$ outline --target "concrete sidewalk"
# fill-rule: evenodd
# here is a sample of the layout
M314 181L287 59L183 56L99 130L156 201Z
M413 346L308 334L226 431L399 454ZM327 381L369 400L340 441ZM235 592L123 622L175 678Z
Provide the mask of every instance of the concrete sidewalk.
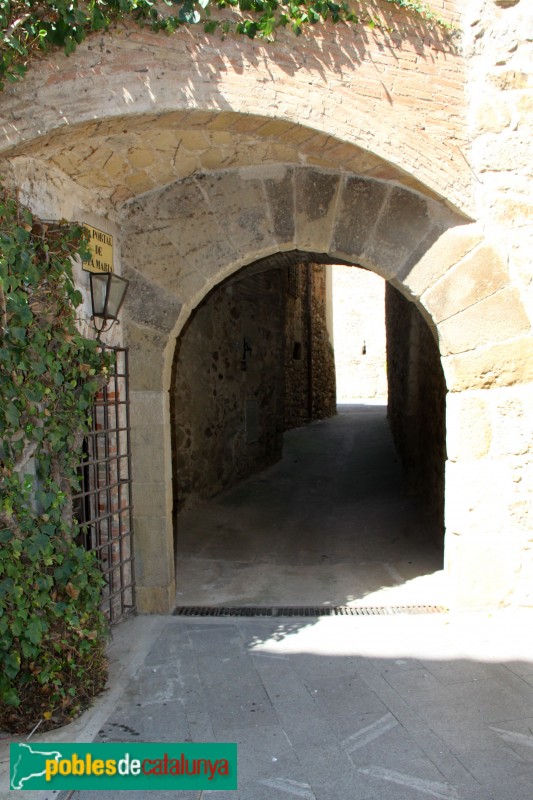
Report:
M239 743L239 788L237 792L149 792L152 800L174 797L251 800L425 800L531 800L533 793L533 652L531 611L501 611L488 614L308 618L304 619L139 617L119 625L111 648L111 688L83 718L59 732L33 737L33 741L227 741ZM41 800L138 800L139 792L8 792L5 772L0 789L2 798ZM1 755L6 768L5 741Z

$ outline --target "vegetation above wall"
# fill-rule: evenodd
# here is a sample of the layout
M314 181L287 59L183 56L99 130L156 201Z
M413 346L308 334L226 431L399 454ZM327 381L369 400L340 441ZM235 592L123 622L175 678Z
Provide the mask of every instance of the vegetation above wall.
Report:
M374 27L380 23L372 14L370 0L362 0L362 7L369 9L361 15L356 14L350 2L330 0L159 0L48 0L0 0L0 23L2 30L2 41L0 51L0 90L4 88L4 80L15 81L25 74L32 58L56 48L63 49L67 55L73 52L89 33L106 30L115 23L129 18L156 31L171 33L183 25L200 25L207 34L219 30L223 33L233 32L253 38L258 37L272 40L278 28L289 28L298 36L305 26L311 26L330 20L334 22L361 23ZM383 0L418 16L429 24L447 28L447 23L438 17L427 4L418 0ZM217 18L211 17L214 10Z
M25 732L41 722L41 730L53 727L78 714L105 685L105 620L99 609L102 576L93 556L78 543L79 529L74 518L72 496L77 491L81 446L95 395L105 378L111 362L100 353L97 342L81 337L76 324L75 308L82 300L73 283L71 256L76 253L89 257L80 227L74 225L46 226L0 187L0 665L0 729Z

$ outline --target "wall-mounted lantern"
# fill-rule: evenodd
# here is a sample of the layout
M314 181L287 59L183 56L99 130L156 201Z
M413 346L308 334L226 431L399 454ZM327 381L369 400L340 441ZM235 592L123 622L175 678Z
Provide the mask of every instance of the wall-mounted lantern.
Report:
M90 272L91 301L92 305L92 321L98 337L105 331L110 329L114 323L118 321L118 316L126 291L129 281L111 272ZM102 321L97 324L97 320Z

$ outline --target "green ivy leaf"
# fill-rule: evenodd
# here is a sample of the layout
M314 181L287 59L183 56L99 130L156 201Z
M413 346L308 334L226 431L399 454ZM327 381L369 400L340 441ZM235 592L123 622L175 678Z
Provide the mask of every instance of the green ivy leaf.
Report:
M16 677L20 669L20 665L21 661L20 654L16 652L10 652L5 654L3 660L4 671L8 678L13 679Z
M18 428L20 421L20 414L18 410L15 405L11 401L6 407L4 412L7 423L13 427Z
M196 8L195 10L193 3L185 1L179 10L178 15L180 21L187 24L197 24L201 18L200 14Z

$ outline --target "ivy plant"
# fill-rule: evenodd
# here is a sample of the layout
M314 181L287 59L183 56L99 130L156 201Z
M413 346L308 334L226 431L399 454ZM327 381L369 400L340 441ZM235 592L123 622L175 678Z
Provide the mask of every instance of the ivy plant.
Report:
M4 89L4 80L15 81L24 75L32 58L55 48L62 48L67 55L73 52L89 33L108 29L117 21L129 18L156 31L161 30L171 33L183 25L200 25L206 33L213 33L218 29L223 33L233 32L252 38L258 37L272 40L278 28L288 27L298 36L306 26L312 26L326 21L369 24L372 28L380 23L369 12L359 17L348 0L225 0L124 0L0 0L0 25L2 32L0 51L0 89ZM420 0L383 0L417 16L429 24L449 28L448 24ZM213 18L212 11L220 12Z
M0 730L25 731L42 722L42 730L61 723L78 713L105 684L105 618L99 610L102 576L93 556L81 546L78 527L73 512L72 498L78 487L78 470L83 437L89 426L93 400L110 367L109 358L100 352L97 343L80 335L76 321L76 308L82 299L73 282L71 257L78 252L83 259L89 258L82 228L71 224L50 226L40 221L0 186L0 665Z

